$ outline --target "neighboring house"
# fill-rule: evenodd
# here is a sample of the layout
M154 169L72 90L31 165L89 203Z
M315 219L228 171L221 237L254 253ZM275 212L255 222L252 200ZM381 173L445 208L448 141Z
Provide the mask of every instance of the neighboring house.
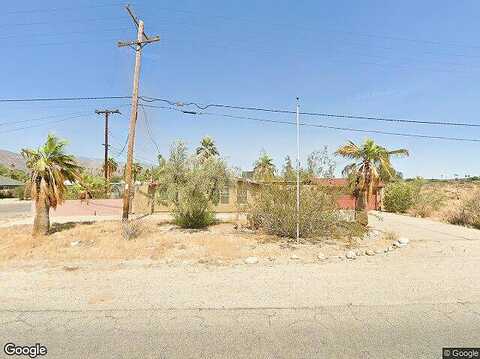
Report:
M20 181L15 180L8 177L2 176L0 176L0 190L11 190L15 189L24 185L24 183Z
M24 183L20 181L15 180L8 177L0 176L0 198L10 198L15 197L17 188L24 186Z
M240 177L233 180L230 185L223 188L220 194L220 200L218 204L214 209L217 212L235 212L244 210L247 204L253 200L253 189L263 184L244 177ZM139 186L136 186L132 205L132 212L138 213L169 212L169 207L151 201L153 188L149 188L148 184L143 184ZM311 185L319 185L338 188L337 204L340 209L355 209L355 197L348 192L348 182L346 179L336 178L332 179L316 178ZM368 209L375 210L380 210L382 205L383 189L383 184L380 184L379 188L370 195L368 205ZM296 182L291 182L290 185L294 186ZM284 180L277 183L285 184Z

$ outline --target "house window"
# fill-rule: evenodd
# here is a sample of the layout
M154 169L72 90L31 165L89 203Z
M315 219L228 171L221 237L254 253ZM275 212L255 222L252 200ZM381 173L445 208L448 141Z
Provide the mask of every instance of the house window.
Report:
M229 202L229 188L230 187L226 186L220 191L220 203L223 204L228 204Z
M242 205L247 204L247 187L242 183L238 183L237 190L237 203L238 205Z

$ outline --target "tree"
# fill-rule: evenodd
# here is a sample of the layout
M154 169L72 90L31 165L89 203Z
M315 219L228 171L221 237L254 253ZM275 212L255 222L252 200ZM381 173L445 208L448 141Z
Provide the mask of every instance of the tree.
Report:
M141 173L143 169L143 168L138 162L134 162L136 163L133 163L132 168L133 180L134 182L138 179L137 178Z
M262 180L264 181L273 179L275 175L276 169L272 159L266 152L262 152L259 158L255 163L254 168L254 178L258 180Z
M355 204L356 219L360 224L368 225L368 218L367 207L370 194L377 188L381 178L380 173L384 173L386 177L392 176L396 173L390 161L390 156L409 156L407 149L401 149L390 151L385 148L376 144L372 139L367 139L360 147L351 141L337 149L336 154L349 159L354 160L354 162L346 166L342 173L351 179L353 188L353 193L356 199Z
M112 158L108 158L107 163L103 165L103 171L108 175L106 176L107 180L110 180L112 176L117 170L118 168L118 163Z
M290 156L287 155L285 159L285 160L282 172L282 176L284 177L285 181L294 181L296 177L296 172L293 166Z
M324 146L322 150L313 151L307 158L307 172L308 176L312 177L329 178L333 178L336 166L335 161L331 157L328 152L328 147Z
M221 190L228 185L230 176L225 162L217 156L213 156L206 158L195 155L189 156L186 146L183 142L178 142L171 146L170 156L162 168L157 172L158 190L164 192L166 198L163 202L173 208L173 213L176 223L182 227L193 228L205 227L213 222L214 218L212 206L218 204Z
M44 145L35 150L23 148L21 152L26 161L26 165L30 173L31 196L35 203L36 209L33 230L33 235L47 235L50 226L49 211L51 207L54 209L64 201L65 195L67 189L65 183L67 181L74 183L80 178L80 174L82 167L78 165L74 157L65 153L66 141L59 140L56 136L49 134Z
M206 136L202 138L202 139L199 147L197 147L196 152L197 156L204 159L214 156L218 156L219 154L213 139L208 136Z

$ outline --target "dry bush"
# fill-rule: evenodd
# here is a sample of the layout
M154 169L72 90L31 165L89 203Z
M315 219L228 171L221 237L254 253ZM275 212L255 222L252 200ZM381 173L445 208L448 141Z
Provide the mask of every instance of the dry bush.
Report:
M441 208L445 202L445 197L442 193L434 191L424 191L417 194L413 205L408 212L417 217L423 217L421 218L429 217L435 212Z
M454 224L472 227L475 228L480 229L480 191L476 191L473 195L462 200L459 206L455 209L446 214L446 219L449 223Z
M269 234L292 238L296 238L296 190L294 186L279 184L274 184L270 185L264 184L254 194L255 198L248 210L248 216L251 226L255 228L260 228ZM300 213L300 236L303 238L310 238L322 236L329 236L334 233L340 220L339 212L336 207L335 196L324 189L314 186L308 187L304 186L301 190Z
M140 236L143 231L143 225L141 221L137 220L132 220L128 221L128 220L122 222L122 238L127 241L130 240L135 239Z

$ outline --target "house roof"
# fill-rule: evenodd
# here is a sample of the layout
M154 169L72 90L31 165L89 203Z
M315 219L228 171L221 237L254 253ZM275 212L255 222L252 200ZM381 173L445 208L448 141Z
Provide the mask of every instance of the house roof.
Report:
M22 186L23 184L23 182L15 180L11 178L3 176L0 176L0 186Z

